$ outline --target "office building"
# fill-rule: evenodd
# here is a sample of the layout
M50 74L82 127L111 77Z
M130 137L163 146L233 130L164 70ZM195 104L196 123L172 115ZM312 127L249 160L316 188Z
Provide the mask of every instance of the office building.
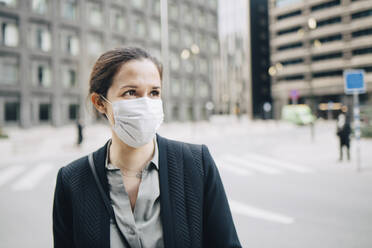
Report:
M100 54L109 49L125 46L141 46L161 60L161 39L160 0L31 0L27 1L15 0L0 0L0 19L1 23L0 48L0 126L17 125L24 127L46 124L58 126L74 122L79 117L89 122L96 117L87 97L89 74L94 63ZM168 0L169 49L170 81L165 84L170 88L163 97L167 107L165 110L167 121L177 120L181 121L207 119L208 115L205 105L212 99L212 67L210 61L218 57L219 49L217 30L217 0L199 1Z
M318 116L325 116L327 109L320 106L340 106L340 103L351 105L352 99L344 94L344 88L343 71L349 69L363 69L365 73L365 78L368 93L360 95L361 105L371 104L372 97L372 0L314 0L310 1L300 0L269 0L271 64L269 71L272 77L272 95L274 99L276 117L279 117L282 106L291 103L291 94L295 101L298 96L297 102L309 104Z
M219 32L221 44L220 78L216 100L216 108L218 113L229 114L246 114L250 118L269 118L271 110L265 115L263 109L264 103L271 105L270 88L270 78L268 75L267 70L270 65L269 56L268 11L267 1L257 0L238 0L233 2L226 0L220 0L219 18L220 22L219 26L220 32Z

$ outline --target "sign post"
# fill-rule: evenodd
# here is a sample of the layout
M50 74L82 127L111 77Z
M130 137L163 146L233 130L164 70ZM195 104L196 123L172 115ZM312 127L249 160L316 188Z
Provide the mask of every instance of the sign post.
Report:
M290 95L292 102L293 105L296 105L299 97L299 91L297 90L291 90Z
M359 94L365 93L366 91L364 80L364 70L345 70L344 73L345 93L350 95L351 93L353 96L353 103L354 127L356 142L356 151L357 171L361 171L360 150L360 138L361 134L360 123L360 117L359 98Z

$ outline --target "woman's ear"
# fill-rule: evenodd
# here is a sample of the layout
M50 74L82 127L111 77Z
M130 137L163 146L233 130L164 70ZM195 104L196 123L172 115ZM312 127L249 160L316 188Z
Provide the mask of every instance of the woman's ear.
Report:
M104 103L102 99L99 94L95 93L92 93L91 96L91 100L93 104L97 110L98 111L103 114L107 113L106 112L106 108Z

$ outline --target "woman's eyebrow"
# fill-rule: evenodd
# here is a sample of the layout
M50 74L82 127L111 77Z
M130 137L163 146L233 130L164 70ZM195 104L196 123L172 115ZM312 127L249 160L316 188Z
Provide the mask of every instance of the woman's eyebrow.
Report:
M138 86L134 85L124 85L120 87L120 89L127 88L138 88Z

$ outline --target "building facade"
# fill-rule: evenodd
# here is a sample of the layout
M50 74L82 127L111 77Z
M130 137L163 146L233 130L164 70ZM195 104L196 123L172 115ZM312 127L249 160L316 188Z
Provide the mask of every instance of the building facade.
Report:
M219 22L220 50L220 56L218 74L217 87L215 87L214 98L216 105L216 112L220 114L246 114L252 118L252 99L250 62L251 56L250 49L250 37L249 1L243 0L237 0L232 2L228 0L220 0L219 5Z
M290 103L291 91L295 98L299 96L298 103L308 103L318 116L324 116L328 110L320 107L328 103L328 106L341 106L341 104L351 105L351 98L344 94L344 87L343 72L347 69L364 69L368 93L360 95L361 105L372 104L372 0L314 0L310 1L300 0L269 0L271 63L269 72L272 77L272 94L275 106L275 114L279 118L282 106Z
M271 105L270 77L268 75L267 71L270 65L269 50L268 15L268 6L267 1L257 0L238 0L234 1L224 0L220 0L219 21L220 19L219 29L221 48L219 87L216 87L217 93L217 98L216 100L218 113L229 114L246 114L250 118L270 118L270 113L264 113L263 107L265 103Z
M0 0L1 39L0 49L0 125L19 125L26 127L44 124L59 126L73 122L79 117L87 121L95 120L96 116L87 98L89 87L88 83L90 70L100 54L109 49L126 46L141 46L161 60L161 43L160 0L31 0L27 1L15 0ZM198 0L168 0L169 54L170 80L164 83L169 89L163 99L166 103L165 113L169 121L177 120L181 121L207 119L206 103L212 100L213 75L212 60L218 56L219 48L217 29L217 0L202 1Z

